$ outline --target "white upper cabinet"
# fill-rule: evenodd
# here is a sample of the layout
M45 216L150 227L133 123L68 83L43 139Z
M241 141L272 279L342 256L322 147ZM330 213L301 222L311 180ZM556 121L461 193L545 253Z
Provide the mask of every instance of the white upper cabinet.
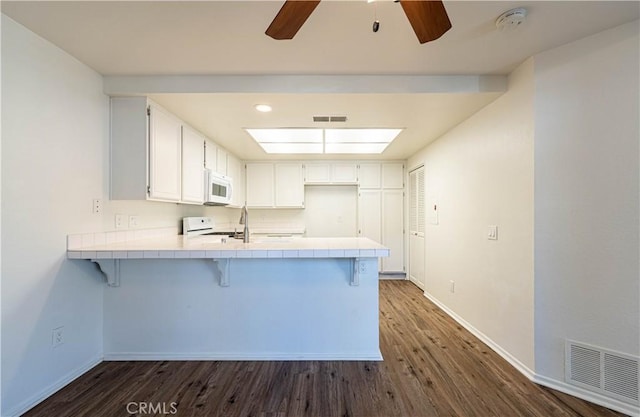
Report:
M150 200L180 202L182 197L182 121L161 107L144 97L115 97L110 99L111 113L111 170L110 198L116 200Z
M387 189L404 189L404 165L401 163L382 163L382 188Z
M228 156L227 151L219 147L217 149L216 168L216 172L222 175L229 175L228 172L228 167L227 158Z
M217 173L217 152L218 146L211 140L207 139L205 147L205 167Z
M165 110L154 104L150 104L149 121L149 160L150 166L149 173L150 177L149 194L150 199L169 201L180 201L181 197L181 132L182 124L180 120Z
M227 156L227 174L232 180L232 193L230 206L235 207L242 207L245 203L245 189L244 168L241 161L232 154L228 153Z
M246 163L246 201L248 207L263 208L304 208L304 188L302 163L277 163L261 162L259 163Z
M274 188L275 184L274 177L274 168L273 163L246 163L246 201L247 207L264 208L269 208L274 207Z
M359 182L360 188L371 189L379 189L381 186L381 163L367 162L365 163L360 163L359 166L358 180Z
M111 170L110 198L116 200L142 200L147 199L163 201L181 201L181 121L159 106L143 97L111 97Z
M305 183L310 184L316 184L331 183L331 172L329 163L306 163L304 166L304 171Z
M304 191L303 168L301 163L275 163L275 207L304 207Z
M329 163L309 162L304 164L304 180L305 184L356 184L358 180L357 165L355 162L335 162Z
M182 126L182 202L197 204L202 204L204 201L204 148L205 138L194 130L187 126Z
M331 166L331 179L333 183L357 183L358 179L357 164L348 162L346 163L333 163Z

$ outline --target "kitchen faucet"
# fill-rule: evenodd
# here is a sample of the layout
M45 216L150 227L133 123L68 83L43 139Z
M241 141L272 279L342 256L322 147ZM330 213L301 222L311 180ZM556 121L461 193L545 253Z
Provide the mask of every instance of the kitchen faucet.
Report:
M242 207L242 209L239 224L244 224L243 241L245 243L249 243L249 227L248 210L246 206L246 205Z

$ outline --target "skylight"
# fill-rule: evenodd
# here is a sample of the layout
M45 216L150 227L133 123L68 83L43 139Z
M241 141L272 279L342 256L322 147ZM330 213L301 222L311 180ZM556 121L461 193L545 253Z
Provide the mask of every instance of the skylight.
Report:
M268 128L266 129L245 129L262 148L265 152L273 154L284 154L288 153L307 154L381 154L391 142L395 139L402 129L363 128L353 129L283 128Z

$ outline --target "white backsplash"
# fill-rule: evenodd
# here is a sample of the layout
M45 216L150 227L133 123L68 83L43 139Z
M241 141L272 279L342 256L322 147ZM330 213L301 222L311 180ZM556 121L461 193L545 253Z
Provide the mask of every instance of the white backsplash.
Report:
M305 228L304 209L249 209L250 229L252 233L271 233L297 231L303 232ZM239 224L240 214L240 209L225 208L226 212L213 215L217 228L225 227L231 230L236 229L241 232L245 226Z

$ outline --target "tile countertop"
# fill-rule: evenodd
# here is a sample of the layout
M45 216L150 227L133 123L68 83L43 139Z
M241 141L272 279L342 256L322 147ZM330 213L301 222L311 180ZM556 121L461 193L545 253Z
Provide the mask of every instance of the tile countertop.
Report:
M384 257L389 256L389 249L374 241L366 238L255 238L249 243L229 238L223 244L221 236L206 236L186 237L182 235L175 235L108 243L78 248L68 248L67 255L68 259L140 259L209 258L214 259L237 258L341 258Z

